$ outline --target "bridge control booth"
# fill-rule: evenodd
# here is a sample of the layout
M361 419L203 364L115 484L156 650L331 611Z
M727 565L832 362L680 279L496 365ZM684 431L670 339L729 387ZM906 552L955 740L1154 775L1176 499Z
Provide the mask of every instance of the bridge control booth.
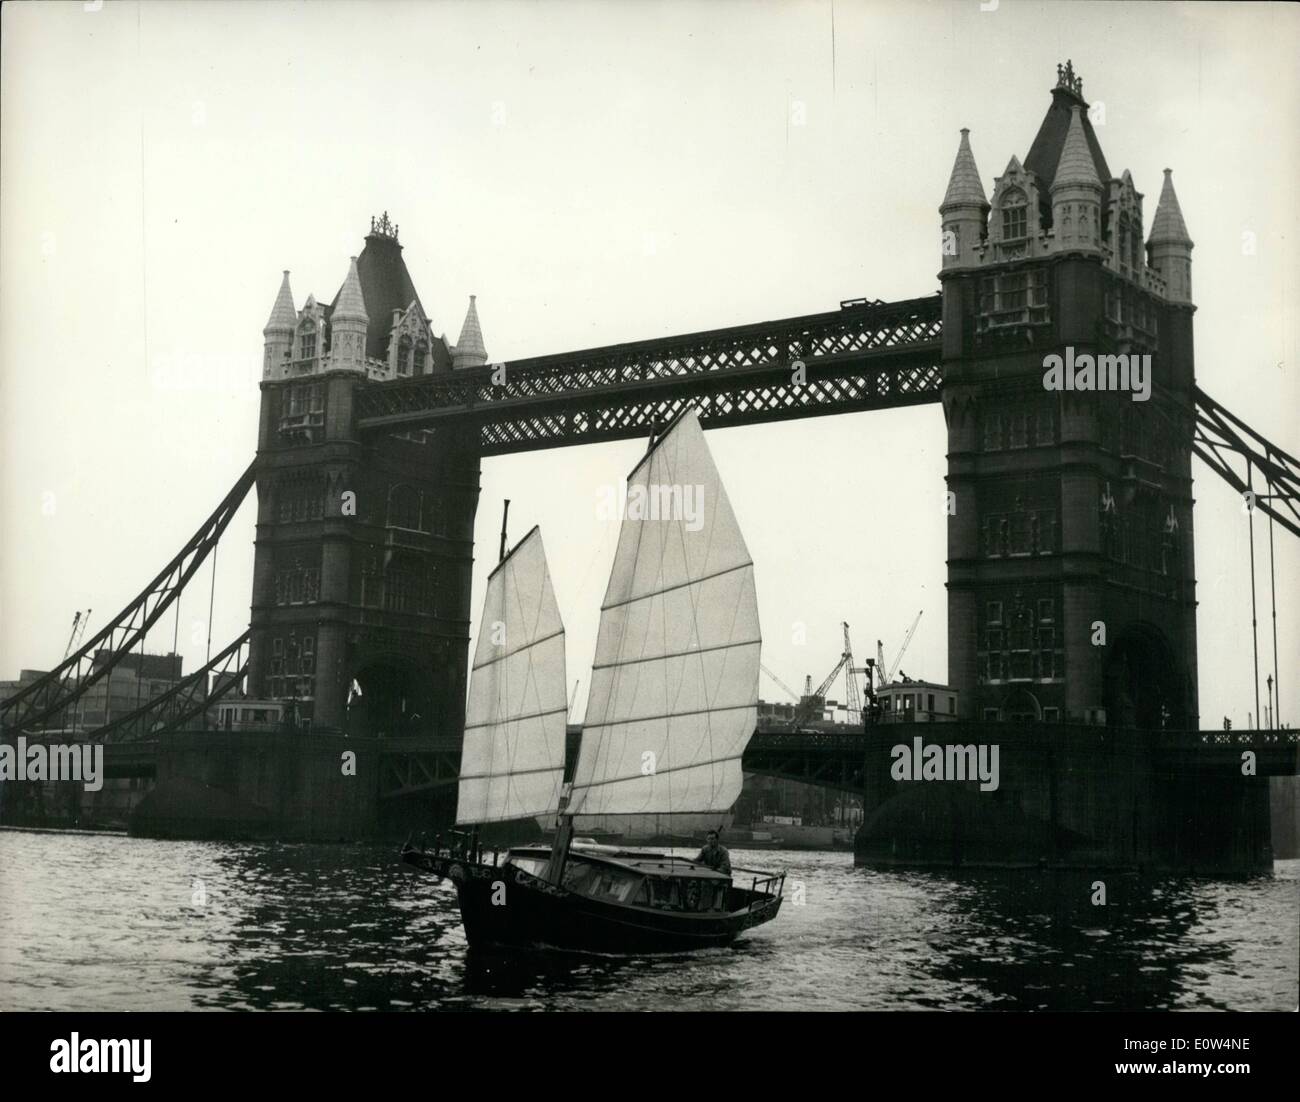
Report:
M904 679L877 689L876 696L879 708L879 723L910 723L953 722L957 721L957 690L945 685Z

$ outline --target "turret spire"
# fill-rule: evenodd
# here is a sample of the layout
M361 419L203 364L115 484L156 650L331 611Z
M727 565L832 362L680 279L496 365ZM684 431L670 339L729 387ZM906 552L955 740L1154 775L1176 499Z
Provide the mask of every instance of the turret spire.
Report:
M366 308L357 267L357 257L350 258L350 268L334 305L333 317L336 321L343 318L357 319L364 323L368 323L369 317Z
M1166 167L1161 192L1148 241L1148 245L1168 244L1192 245L1172 182L1172 171Z
M264 336L272 332L294 331L297 321L297 312L295 308L289 278L289 270L284 270L282 282L267 323L264 329Z
M953 207L968 205L987 208L988 204L969 141L969 129L964 128L960 131L961 135L959 147L943 202L940 208L940 213L945 213Z
M487 362L487 355L476 307L476 295L471 295L468 309L453 356L453 367L460 368L481 366Z
M1074 107L1051 189L1053 193L1064 186L1087 186L1101 188L1101 183L1085 135L1082 120L1083 107Z
M1148 264L1159 272L1165 281L1165 297L1172 302L1190 305L1192 301L1191 278L1191 252L1194 247L1187 230L1178 200L1173 187L1171 169L1165 169L1162 189L1147 245Z

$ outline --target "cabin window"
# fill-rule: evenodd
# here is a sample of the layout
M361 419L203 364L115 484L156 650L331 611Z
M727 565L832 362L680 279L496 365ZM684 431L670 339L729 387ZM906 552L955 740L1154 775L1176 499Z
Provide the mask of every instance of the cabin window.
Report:
M509 863L529 874L538 877L542 876L548 860L542 857L518 855L510 855Z
M680 906L679 882L673 879L663 878L655 878L650 881L651 891L651 905L656 907L676 909Z

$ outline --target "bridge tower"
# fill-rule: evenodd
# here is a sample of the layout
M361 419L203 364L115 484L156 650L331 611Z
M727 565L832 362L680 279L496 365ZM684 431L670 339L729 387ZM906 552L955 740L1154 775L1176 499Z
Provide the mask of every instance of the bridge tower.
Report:
M446 374L487 361L476 308L472 299L459 345L435 334L403 259L397 229L385 214L376 220L329 306L310 296L297 310L286 271L266 328L257 461L258 512L251 614L250 689L254 696L294 700L314 728L358 734L460 734L463 723L467 671L474 522L479 491L480 457L475 429L427 429L362 438L356 429L352 403L359 389L422 374Z
M1143 199L1128 171L1112 177L1094 130L1080 80L1070 64L1059 68L1050 106L1023 163L1013 155L987 199L965 129L942 206L944 407L948 430L949 675L965 718L1194 727L1198 723L1191 461L1194 418L1190 241L1167 169L1149 238L1143 248Z

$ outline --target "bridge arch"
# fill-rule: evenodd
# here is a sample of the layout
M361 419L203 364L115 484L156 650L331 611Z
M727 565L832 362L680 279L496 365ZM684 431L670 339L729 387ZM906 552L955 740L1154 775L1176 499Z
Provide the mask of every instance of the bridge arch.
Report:
M411 656L394 651L384 651L360 656L356 662L349 683L346 728L350 735L376 737L400 737L434 733L440 705L438 688L432 668L425 668Z
M1187 725L1185 683L1185 672L1164 632L1150 621L1136 621L1125 626L1109 647L1103 675L1104 696L1108 726L1155 728L1181 728Z

